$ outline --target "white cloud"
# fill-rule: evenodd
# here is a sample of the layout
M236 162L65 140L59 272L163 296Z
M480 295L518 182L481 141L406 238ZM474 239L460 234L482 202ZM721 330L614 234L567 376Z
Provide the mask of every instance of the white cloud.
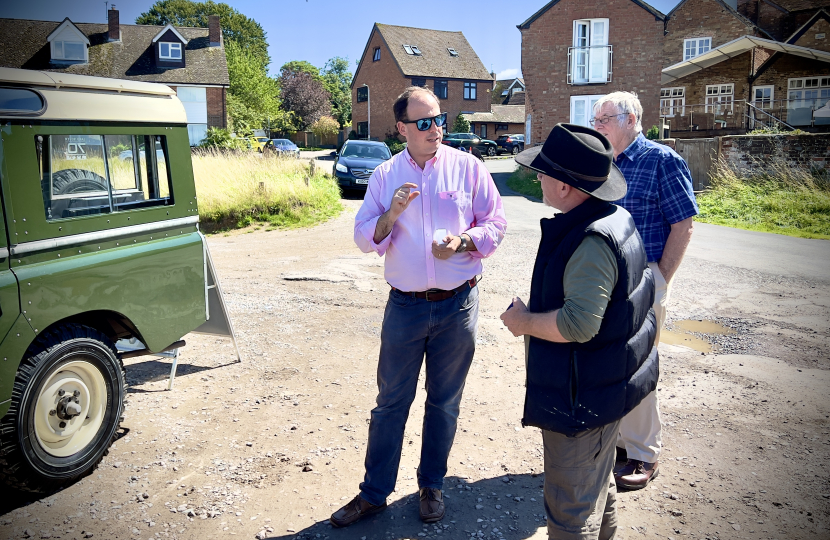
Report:
M520 76L520 70L516 68L511 68L498 72L496 75L496 80L511 79L515 78Z

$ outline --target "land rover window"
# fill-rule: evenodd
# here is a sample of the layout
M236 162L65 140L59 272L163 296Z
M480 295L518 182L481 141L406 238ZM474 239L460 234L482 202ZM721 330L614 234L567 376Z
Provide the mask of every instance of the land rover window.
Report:
M41 95L33 90L18 88L6 88L0 87L0 112L13 115L39 115L43 113L45 108L45 103Z
M41 183L47 220L61 219L147 207L172 204L167 165L165 136L104 135L51 135L38 137L36 141L41 159ZM156 150L147 152L148 147Z

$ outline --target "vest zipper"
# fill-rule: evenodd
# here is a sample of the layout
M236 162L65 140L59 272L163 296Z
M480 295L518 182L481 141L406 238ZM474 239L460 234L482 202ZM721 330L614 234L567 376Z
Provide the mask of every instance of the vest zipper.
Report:
M579 385L578 380L577 353L574 349L571 356L571 401L572 415L575 419L577 404L578 406L578 391Z

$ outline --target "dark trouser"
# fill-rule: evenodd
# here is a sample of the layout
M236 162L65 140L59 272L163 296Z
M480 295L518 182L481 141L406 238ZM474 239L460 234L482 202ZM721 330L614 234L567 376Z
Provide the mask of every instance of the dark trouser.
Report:
M617 530L616 505L616 487L613 474L613 468L616 452L615 443L619 428L619 420L601 427L582 432L571 438L559 433L543 430L545 479L544 490L549 539L561 540L613 540Z
M405 427L410 407L415 397L421 365L426 355L426 399L418 480L419 488L442 488L447 469L447 460L455 435L460 402L467 374L474 356L478 313L478 287L473 287L443 301L431 302L411 297L394 290L390 291L383 321L378 369L378 388L377 406L372 410L365 464L365 476L360 488L362 498L375 505L383 504L394 489L399 467Z

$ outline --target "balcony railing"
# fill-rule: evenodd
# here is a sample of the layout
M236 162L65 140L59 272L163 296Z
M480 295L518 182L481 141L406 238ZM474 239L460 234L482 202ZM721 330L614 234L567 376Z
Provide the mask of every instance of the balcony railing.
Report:
M747 102L740 100L729 103L663 106L660 110L660 115L670 126L672 132L681 132L726 129L751 131L757 129L770 128L784 130L807 127L830 126L830 101L826 98L814 99L768 100Z
M600 46L578 47L568 47L568 67L567 80L568 84L575 85L603 83L609 83L612 79L612 45L604 45Z

